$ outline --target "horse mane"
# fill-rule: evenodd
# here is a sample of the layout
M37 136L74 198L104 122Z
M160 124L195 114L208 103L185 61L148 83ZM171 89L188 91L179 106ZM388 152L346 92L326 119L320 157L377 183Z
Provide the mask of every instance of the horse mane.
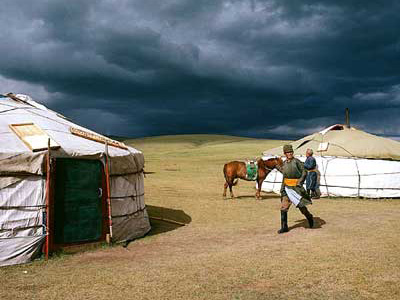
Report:
M266 161L273 160L281 158L280 156L274 155L274 156L267 159L266 160Z
M265 166L266 168L271 170L275 168L279 169L280 168L279 163L281 163L283 162L281 158L282 157L276 156L274 157L272 157L265 160L262 160L262 162ZM275 162L277 163L273 166L269 166L268 163L269 162Z

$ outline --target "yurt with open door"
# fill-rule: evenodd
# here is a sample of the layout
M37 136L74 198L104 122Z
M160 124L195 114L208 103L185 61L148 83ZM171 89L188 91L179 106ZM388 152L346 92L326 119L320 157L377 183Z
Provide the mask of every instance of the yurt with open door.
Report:
M110 239L115 242L131 240L145 235L151 228L144 201L144 184L143 179L144 157L141 152L120 142L110 139L73 123L61 115L34 101L29 96L9 94L0 98L0 266L29 262L42 253L48 254L58 249L72 245L104 241Z
M322 196L347 197L384 198L400 197L400 142L370 134L347 125L336 124L318 132L291 143L297 158L304 162L306 158L306 150L309 148L313 150L317 163L320 181L320 189ZM262 191L279 193L282 180L282 174L274 170L267 177L262 186ZM263 152L264 159L273 156L283 156L282 146Z

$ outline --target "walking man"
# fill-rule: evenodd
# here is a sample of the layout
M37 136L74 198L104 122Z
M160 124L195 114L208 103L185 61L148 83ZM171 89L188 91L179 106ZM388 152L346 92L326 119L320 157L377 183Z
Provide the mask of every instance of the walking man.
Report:
M281 228L278 232L279 234L284 233L289 231L287 220L287 213L292 203L296 206L307 219L311 229L314 225L313 215L308 210L306 206L312 203L310 198L303 186L307 174L301 161L295 158L292 145L284 145L283 150L286 159L282 167L283 179L281 189Z
M306 153L306 157L307 157L304 163L304 168L306 169L307 173L306 180L306 184L307 194L308 194L310 198L319 198L320 194L319 189L318 177L316 160L313 156L313 150L311 149L307 149Z

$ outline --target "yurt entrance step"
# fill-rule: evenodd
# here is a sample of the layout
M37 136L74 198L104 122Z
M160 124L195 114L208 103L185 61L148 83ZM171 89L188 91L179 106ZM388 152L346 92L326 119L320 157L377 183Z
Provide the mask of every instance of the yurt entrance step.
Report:
M54 243L62 245L100 240L104 232L104 211L105 207L104 202L103 166L101 162L97 160L90 160L63 158L56 158L55 192L54 199Z

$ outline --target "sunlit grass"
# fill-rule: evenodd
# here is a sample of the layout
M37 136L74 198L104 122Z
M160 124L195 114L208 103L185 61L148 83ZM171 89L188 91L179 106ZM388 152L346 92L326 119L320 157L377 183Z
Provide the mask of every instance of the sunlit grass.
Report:
M187 223L184 227L153 220L154 229L151 235L133 242L126 248L119 246L94 250L72 255L62 255L46 262L42 260L28 265L0 268L0 299L254 299L400 299L400 246L399 230L400 200L318 199L310 208L318 223L317 229L308 229L303 216L293 207L289 212L289 233L282 235L275 233L279 227L279 197L272 194L263 194L263 200L255 200L254 183L241 181L235 189L236 199L223 200L223 164L231 160L258 157L264 150L281 145L284 141L275 141L222 136L195 135L132 139L125 142L143 151L146 159L145 170L150 173L145 180L146 200L151 215Z

